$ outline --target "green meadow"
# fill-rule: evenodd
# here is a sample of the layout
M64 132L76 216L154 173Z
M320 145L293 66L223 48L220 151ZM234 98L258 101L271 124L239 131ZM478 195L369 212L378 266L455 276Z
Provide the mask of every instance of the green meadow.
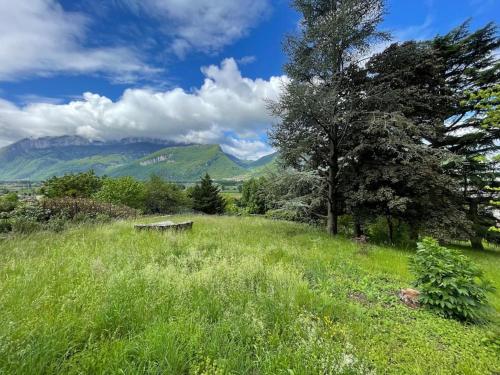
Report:
M134 232L132 221L74 227L60 233L41 232L21 237L7 237L0 241L0 374L356 374L495 374L500 372L499 332L500 298L498 291L489 297L493 308L491 324L467 325L440 317L423 309L410 309L399 301L397 293L400 288L411 287L412 276L407 263L414 250L374 246L362 248L350 240L330 237L321 230L301 224L266 220L262 218L190 216L195 222L192 232ZM495 251L474 252L463 250L482 268L489 279L500 289L500 253ZM152 223L159 218L148 218Z

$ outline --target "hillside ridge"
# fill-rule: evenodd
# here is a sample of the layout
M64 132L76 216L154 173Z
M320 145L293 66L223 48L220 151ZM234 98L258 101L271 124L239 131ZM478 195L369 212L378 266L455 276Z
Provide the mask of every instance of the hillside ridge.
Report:
M275 154L268 155L255 161L239 159L232 155L225 153L219 144L187 144L152 138L124 138L120 140L92 140L79 136L60 136L56 137L26 138L0 149L0 180L41 180L57 175L81 172L92 169L99 175L121 176L128 175L144 180L154 173L170 180L181 181L194 181L206 173L217 179L243 179L261 170L261 166L272 165L275 159Z

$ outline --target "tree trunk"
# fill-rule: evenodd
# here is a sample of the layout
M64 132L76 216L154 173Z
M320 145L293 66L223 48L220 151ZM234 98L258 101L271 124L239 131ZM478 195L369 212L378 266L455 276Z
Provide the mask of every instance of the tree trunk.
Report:
M394 232L393 223L390 215L387 215L386 218L387 218L388 230L389 243L392 244L394 243L393 239L394 235Z
M473 231L471 235L470 236L470 240L471 246L473 249L480 250L484 250L483 244L482 241L482 237L477 231L475 227L478 225L478 203L474 201L470 201L469 210L469 216L473 224Z
M410 235L410 240L413 241L417 242L419 238L419 232L417 226L410 223L409 226L410 226L410 230L409 237Z
M356 237L360 237L364 235L364 232L361 223L359 223L359 222L355 224L355 235Z
M477 236L471 236L470 238L471 246L473 249L480 250L484 250L484 247L482 242L482 238Z
M338 212L337 189L337 182L338 164L338 160L334 144L332 140L330 140L329 145L329 158L328 181L328 206L327 227L328 233L332 235L338 235Z
M336 196L335 192L331 185L329 187L328 205L327 228L329 234L334 235L338 235L338 210Z
M355 237L360 237L364 235L363 227L362 226L362 222L360 218L356 215L354 217L354 229Z

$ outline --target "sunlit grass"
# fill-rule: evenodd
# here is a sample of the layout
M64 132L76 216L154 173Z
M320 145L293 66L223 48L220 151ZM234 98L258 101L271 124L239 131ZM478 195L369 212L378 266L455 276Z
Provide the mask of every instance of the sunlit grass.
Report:
M406 266L412 251L374 246L364 252L348 239L332 239L321 231L304 225L262 219L196 216L193 231L176 233L134 232L131 222L74 228L60 234L40 233L21 238L10 238L0 243L0 374L89 373L212 374L216 373L261 374L391 373L396 374L487 374L499 370L500 362L489 332L496 326L467 326L437 317L426 311L409 309L398 302L398 288L410 286L412 277ZM498 253L481 254L468 252L500 289ZM499 311L498 293L491 299Z

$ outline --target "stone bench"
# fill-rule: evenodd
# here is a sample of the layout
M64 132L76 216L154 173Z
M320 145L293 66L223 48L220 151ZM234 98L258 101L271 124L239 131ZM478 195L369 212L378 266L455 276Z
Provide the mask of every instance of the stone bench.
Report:
M192 221L183 222L179 223L175 223L171 221L166 221L157 223L149 224L138 224L133 226L137 230L155 230L159 231L172 230L184 230L191 229L193 225Z

